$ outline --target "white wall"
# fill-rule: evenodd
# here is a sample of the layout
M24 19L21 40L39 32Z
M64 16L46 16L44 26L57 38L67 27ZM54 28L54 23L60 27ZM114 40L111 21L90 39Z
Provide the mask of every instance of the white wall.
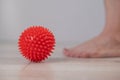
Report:
M100 32L103 28L104 22L105 21L104 18L105 17L104 12L104 7L103 0L0 0L0 41L17 41L18 37L23 30L28 27L32 25L43 25L53 31L56 37L57 42L63 42L67 41L71 42L78 41L83 41L88 39L100 33Z

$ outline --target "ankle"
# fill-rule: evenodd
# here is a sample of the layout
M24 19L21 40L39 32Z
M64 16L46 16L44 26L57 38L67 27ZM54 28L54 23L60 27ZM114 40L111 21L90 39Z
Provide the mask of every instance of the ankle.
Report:
M120 42L120 34L119 33L115 35L114 34L115 39Z
M108 38L113 40L113 39L120 42L120 32L103 32L99 35L105 38Z

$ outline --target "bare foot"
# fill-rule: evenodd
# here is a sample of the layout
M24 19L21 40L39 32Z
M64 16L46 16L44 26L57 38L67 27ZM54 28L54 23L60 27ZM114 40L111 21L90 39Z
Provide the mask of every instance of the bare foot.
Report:
M102 35L99 36L94 38L86 42L75 47L69 49L65 48L63 52L66 56L73 57L75 57L80 58L78 57L85 58L94 58L109 57L119 57L120 55L120 39L119 41L116 37L115 39L115 36L109 36L105 35L107 36L100 36Z
M106 17L106 20L105 27L102 33L100 33L102 34L84 43L70 49L65 48L64 50L64 54L67 56L74 57L78 57L87 58L91 57L95 58L108 57L120 57L120 8L119 10L120 6L120 0L105 0Z

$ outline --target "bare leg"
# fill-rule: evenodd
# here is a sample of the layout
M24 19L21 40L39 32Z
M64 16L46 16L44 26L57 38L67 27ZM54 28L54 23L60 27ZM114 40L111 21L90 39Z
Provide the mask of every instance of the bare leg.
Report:
M106 16L106 22L105 27L102 33L96 37L88 41L86 41L86 42L75 47L69 49L65 48L64 51L63 51L66 56L75 57L80 57L84 58L93 57L97 58L98 57L120 57L120 0L105 0Z

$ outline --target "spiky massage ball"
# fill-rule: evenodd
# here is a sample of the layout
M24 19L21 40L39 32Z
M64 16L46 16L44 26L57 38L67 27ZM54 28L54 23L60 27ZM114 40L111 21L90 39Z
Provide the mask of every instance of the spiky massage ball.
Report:
M42 62L40 61L44 60L50 56L50 55L54 49L55 43L55 39L53 33L48 29L42 26L32 26L23 31L19 38L18 44L19 48L20 51L23 56L33 62Z

